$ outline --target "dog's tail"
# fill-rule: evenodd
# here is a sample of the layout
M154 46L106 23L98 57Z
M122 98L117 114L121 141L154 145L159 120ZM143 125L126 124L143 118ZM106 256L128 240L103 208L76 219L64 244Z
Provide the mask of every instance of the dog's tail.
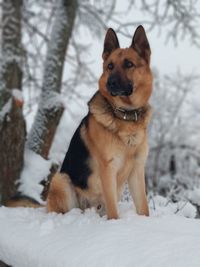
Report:
M18 207L26 207L37 208L42 207L44 206L39 203L39 202L32 198L28 196L24 195L20 193L18 193L12 197L4 203L4 206L9 207L13 207L11 208Z

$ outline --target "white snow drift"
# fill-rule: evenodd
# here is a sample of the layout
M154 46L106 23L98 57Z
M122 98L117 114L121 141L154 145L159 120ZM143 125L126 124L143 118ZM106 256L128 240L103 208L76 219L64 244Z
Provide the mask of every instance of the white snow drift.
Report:
M184 216L191 217L195 217L195 210L188 204L181 207L175 207L175 205L161 205L166 201L159 197L154 200L154 208L151 212L151 217L147 217L139 216L135 214L131 203L120 203L120 213L121 219L117 220L107 220L98 216L93 209L87 210L83 214L79 209L75 209L64 215L52 213L47 214L44 208L36 209L18 208L14 209L2 207L0 209L0 259L14 267L105 267L200 267L200 221L192 218L185 218ZM176 215L172 213L176 210Z

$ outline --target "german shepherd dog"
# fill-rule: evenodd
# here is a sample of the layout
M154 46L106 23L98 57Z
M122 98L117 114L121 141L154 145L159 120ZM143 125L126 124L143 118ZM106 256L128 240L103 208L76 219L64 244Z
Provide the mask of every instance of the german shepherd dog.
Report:
M103 72L99 80L99 89L88 103L89 109L88 115L84 118L75 132L72 138L60 171L54 175L51 182L47 199L47 208L49 212L65 213L74 208L78 208L85 209L91 207L95 207L98 213L102 215L106 213L108 219L117 219L119 216L117 203L120 198L125 182L128 182L130 192L134 201L136 208L138 214L149 216L149 212L145 189L144 167L148 152L147 133L147 129L151 114L151 108L148 102L152 92L152 75L150 67L150 56L151 52L144 28L140 26L136 29L130 48L120 48L117 36L113 29L109 28L105 37L103 55Z

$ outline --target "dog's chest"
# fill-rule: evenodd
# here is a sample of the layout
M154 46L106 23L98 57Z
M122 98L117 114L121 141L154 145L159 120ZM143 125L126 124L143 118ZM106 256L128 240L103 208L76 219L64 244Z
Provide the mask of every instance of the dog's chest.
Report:
M109 157L107 154L109 164L111 168L116 175L120 172L124 172L124 169L128 169L126 170L129 171L129 164L126 163L133 162L134 156L136 149L137 146L130 145L126 145L122 142L115 142L117 143L113 143L109 148ZM129 140L128 138L127 140Z
M129 147L133 146L134 147L138 145L142 142L143 139L145 134L144 132L145 131L141 129L139 130L126 131L122 130L118 132L118 135L121 140L125 146L129 146Z
M120 153L122 154L117 153L119 154L114 154L112 158L112 162L111 162L113 169L119 170L120 169L124 166L125 158L124 154Z
M130 146L134 146L138 144L139 142L139 135L136 133L129 133L131 134L124 133L126 134L122 133L120 136L120 137L124 144Z

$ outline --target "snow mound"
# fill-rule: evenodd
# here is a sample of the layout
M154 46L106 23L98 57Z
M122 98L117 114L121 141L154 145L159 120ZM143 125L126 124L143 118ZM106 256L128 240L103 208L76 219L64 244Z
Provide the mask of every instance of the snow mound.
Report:
M159 195L150 198L149 204L152 210L152 214L159 216L167 214L170 215L176 214L180 216L183 216L187 218L195 218L197 215L197 211L194 205L187 201L179 201L175 203L174 203L168 199L163 197Z
M189 191L188 196L188 197L192 203L199 205L200 205L200 189L198 188L194 188L193 190Z
M23 170L21 174L20 181L19 191L23 193L23 194L31 197L39 202L41 202L41 200L40 195L43 189L43 186L39 183L48 176L52 162L50 160L46 160L41 157L41 156L30 150L26 149L25 151L24 162L24 166Z
M12 106L12 102L11 97L2 108L0 111L0 121L3 121L4 117L10 112Z
M12 96L17 100L21 102L23 102L24 98L23 100L23 96L22 91L16 88L14 89L12 89Z
M14 209L2 207L0 209L0 260L15 267L38 267L42 266L55 267L61 267L65 266L74 267L115 267L186 267L190 266L195 267L200 267L200 256L199 252L200 244L200 221L196 219L189 219L176 215L166 213L161 215L154 210L150 217L139 216L135 214L131 203L120 203L120 214L121 218L117 220L106 220L106 217L100 217L96 214L94 209L88 209L83 213L78 209L74 209L64 215L52 213L47 214L45 208L37 209L18 208Z

